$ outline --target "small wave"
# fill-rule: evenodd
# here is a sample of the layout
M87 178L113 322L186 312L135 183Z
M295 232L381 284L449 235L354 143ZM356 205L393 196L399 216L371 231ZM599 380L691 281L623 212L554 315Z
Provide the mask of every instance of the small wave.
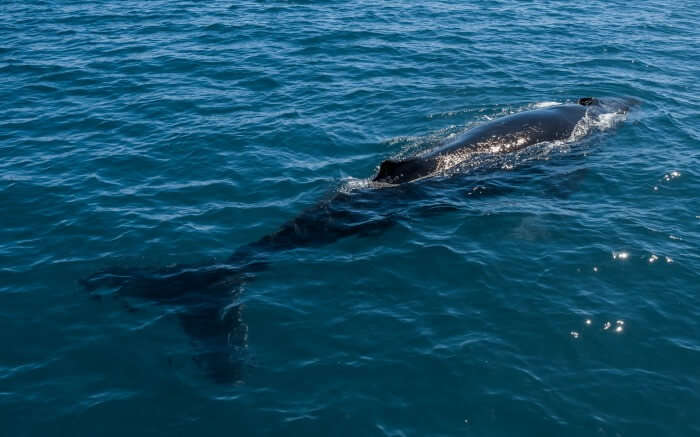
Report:
M594 123L594 124L598 129L603 130L607 130L611 129L615 127L622 122L626 120L628 113L614 112L612 113L601 114Z
M569 138L566 142L568 143L577 141L588 135L593 131L603 132L612 129L622 122L627 118L627 112L612 112L604 113L593 116L588 111L585 116L576 124Z
M370 188L375 186L373 181L369 178L357 178L349 177L341 183L341 185L338 190L343 193L348 193L355 190L362 189Z

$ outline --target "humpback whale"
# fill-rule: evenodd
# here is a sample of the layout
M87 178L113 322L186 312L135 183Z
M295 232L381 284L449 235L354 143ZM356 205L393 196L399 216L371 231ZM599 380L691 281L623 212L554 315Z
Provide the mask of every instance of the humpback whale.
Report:
M570 138L576 126L586 114L593 115L603 108L599 100L588 97L579 99L578 104L557 105L518 113L497 119L470 130L455 139L444 144L426 155L402 160L387 160L382 162L374 181L399 184L413 181L436 173L459 161L455 156L464 158L464 152L510 153L543 142L561 141Z
M376 174L363 189L338 190L283 225L276 231L237 249L228 259L218 262L171 266L159 268L121 267L102 270L79 281L89 291L106 288L113 290L115 296L133 297L168 306L177 316L184 330L193 339L196 349L194 358L207 375L218 383L241 380L241 355L246 352L247 330L236 299L243 282L264 268L275 253L297 248L328 244L349 236L367 237L378 234L393 225L413 199L431 195L423 180L438 180L432 176L449 175L451 169L478 155L507 155L541 143L572 140L578 140L577 131L582 123L594 121L603 114L626 113L633 102L628 100L583 98L574 103L557 105L520 112L484 123L421 154L400 160L390 159L382 162ZM484 177L492 168L486 168L458 180L454 177L443 178L454 181L450 188L463 185L464 195L472 197L495 194L508 189L508 184ZM583 129L583 135L591 131Z

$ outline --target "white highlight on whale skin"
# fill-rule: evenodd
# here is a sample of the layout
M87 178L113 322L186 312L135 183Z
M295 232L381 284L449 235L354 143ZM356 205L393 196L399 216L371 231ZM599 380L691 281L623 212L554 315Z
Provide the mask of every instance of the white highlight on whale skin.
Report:
M537 109L550 107L562 105L564 103L549 101L544 101L546 102L542 102L536 103L532 106Z

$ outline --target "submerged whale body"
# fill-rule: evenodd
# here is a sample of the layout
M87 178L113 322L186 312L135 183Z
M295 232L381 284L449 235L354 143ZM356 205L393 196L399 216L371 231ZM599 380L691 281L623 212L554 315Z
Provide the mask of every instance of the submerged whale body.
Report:
M213 380L220 383L233 382L241 379L241 361L246 349L247 328L241 317L241 307L234 302L242 284L253 273L264 269L274 254L297 248L328 244L349 236L367 237L378 234L395 224L397 219L406 214L406 206L431 195L432 187L413 182L441 174L477 154L507 154L544 142L564 141L575 137L575 129L584 119L593 120L601 114L626 113L631 102L613 99L607 100L583 98L576 104L565 104L522 112L494 120L472 129L425 154L401 160L383 161L368 188L352 190L339 190L283 225L277 231L239 248L224 262L193 265L178 265L154 269L123 267L106 269L80 281L88 291L104 288L113 288L115 295L142 299L168 307L168 312L176 314L184 330L192 339L196 349L195 360ZM464 196L478 196L495 194L503 191L503 183L490 184L476 175L471 179L445 178L453 182L450 189L463 186ZM430 207L428 213L444 209Z

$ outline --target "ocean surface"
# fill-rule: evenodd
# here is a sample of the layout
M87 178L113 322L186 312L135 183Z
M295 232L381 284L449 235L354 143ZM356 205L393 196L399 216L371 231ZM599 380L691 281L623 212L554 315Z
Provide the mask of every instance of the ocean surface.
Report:
M10 436L219 436L223 435L388 436L700 436L700 41L698 1L529 1L458 2L352 1L4 1L0 5L0 434ZM629 97L642 102L624 116L606 117L579 138L481 162L395 189L368 183L384 159L415 155L494 118L587 97ZM352 200L344 208L385 225L342 238L327 238L322 228L311 236L319 241L270 253L263 264L227 279L227 300L211 318L188 316L198 304L198 290L175 303L108 286L90 292L80 282L99 271L157 272L189 265L196 275L208 266L226 264L237 248L261 238L323 201L332 206L339 195ZM182 284L176 275L152 288L166 296ZM231 323L224 350L216 349L220 323Z

